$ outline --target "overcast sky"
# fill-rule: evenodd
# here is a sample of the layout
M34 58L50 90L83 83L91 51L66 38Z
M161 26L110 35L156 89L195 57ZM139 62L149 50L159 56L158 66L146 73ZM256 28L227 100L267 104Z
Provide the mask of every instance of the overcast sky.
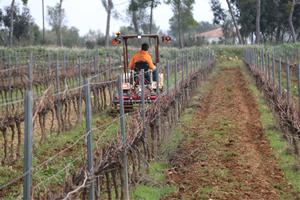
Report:
M99 30L103 33L105 32L106 22L106 14L100 0L64 0L63 7L66 11L67 25L77 27L80 31L80 35L84 35L90 30ZM154 19L156 24L164 31L168 30L169 26L169 19L173 16L170 6L163 4L157 7L154 11ZM193 11L196 21L212 21L213 16L210 8L209 1L211 0L196 0ZM115 9L122 15L120 19L112 19L111 24L111 32L117 32L120 26L125 25L129 25L128 21L124 20L125 16L126 8L129 4L129 0L113 0L115 5ZM28 5L31 11L31 13L36 23L42 28L42 0L28 0ZM45 4L45 7L50 6L54 6L60 0L44 0ZM5 7L10 5L11 0L0 0L0 7ZM225 0L221 0L223 8L226 8ZM16 0L17 4L21 4L21 0ZM48 27L47 22L46 20L46 27ZM46 7L45 10L46 13Z

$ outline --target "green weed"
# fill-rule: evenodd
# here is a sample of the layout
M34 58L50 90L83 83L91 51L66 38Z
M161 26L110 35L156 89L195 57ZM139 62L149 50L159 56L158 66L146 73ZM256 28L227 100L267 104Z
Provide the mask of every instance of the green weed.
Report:
M260 115L260 119L266 135L272 149L275 155L278 159L279 165L283 171L286 179L293 187L297 192L300 192L300 171L295 171L292 167L299 163L297 160L292 154L288 154L285 150L286 146L290 145L284 140L282 136L282 132L276 127L276 122L271 110L270 110L265 101L262 94L261 94L252 82L249 87L256 99L258 104ZM274 187L279 188L284 187L275 183ZM285 199L286 194L282 194L282 199ZM250 80L249 75L246 75L247 79Z

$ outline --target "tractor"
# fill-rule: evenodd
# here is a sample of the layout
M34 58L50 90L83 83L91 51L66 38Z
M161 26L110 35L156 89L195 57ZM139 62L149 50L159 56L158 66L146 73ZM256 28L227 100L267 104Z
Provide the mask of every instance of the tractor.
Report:
M140 41L145 40L154 41L154 48L155 52L154 59L154 65L159 66L159 47L160 37L157 35L148 34L140 35L123 35L118 32L112 42L113 45L123 44L123 68L124 72L122 78L123 79L122 83L124 107L126 112L129 112L133 110L135 105L138 105L142 103L142 98L141 100L142 92L141 79L144 75L144 91L145 103L149 104L155 102L158 95L158 91L162 92L164 84L164 77L163 73L158 72L157 74L159 82L153 81L152 71L149 70L149 65L145 62L139 62L135 63L134 70L130 70L129 67L128 42L130 40L136 40ZM113 104L116 109L118 109L120 104L120 97L118 96L118 92L115 92L113 96ZM161 38L163 43L170 43L171 39L169 36L164 36ZM144 69L144 74L142 74L142 69Z

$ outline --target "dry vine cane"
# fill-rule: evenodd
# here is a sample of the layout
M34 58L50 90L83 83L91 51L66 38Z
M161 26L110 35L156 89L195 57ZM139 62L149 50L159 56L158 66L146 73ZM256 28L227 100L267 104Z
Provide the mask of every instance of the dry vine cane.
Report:
M272 107L278 118L279 125L290 133L292 134L291 138L287 138L292 146L293 146L295 155L299 156L299 146L298 142L300 134L300 120L298 110L293 98L288 102L287 97L288 95L286 91L282 91L282 95L278 92L279 90L277 86L273 84L273 82L267 79L261 70L257 69L254 65L248 65L252 75L255 79L256 83L263 93L265 98L270 106Z
M200 70L192 75L188 76L188 80L184 80L180 85L176 93L175 90L169 92L169 96L165 93L161 95L159 103L151 105L146 111L146 116L145 123L142 123L141 117L139 111L137 111L130 116L129 123L126 128L127 132L126 145L124 146L119 142L112 141L105 145L95 150L95 167L93 180L96 181L96 187L97 198L107 197L109 199L113 199L113 196L118 199L123 197L122 190L118 190L122 185L122 165L121 158L122 152L126 148L128 152L129 163L129 173L130 181L132 185L139 183L142 179L143 171L150 161L156 157L157 153L153 149L153 148L157 149L165 136L169 131L168 127L171 127L171 124L176 122L175 117L171 119L175 112L175 103L182 104L178 114L183 110L186 101L190 98L191 92L177 92L179 91L189 90L193 91L198 87L200 82L207 78L213 66L212 62L208 67ZM81 174L75 174L72 179L68 179L65 185L63 194L51 194L51 197L57 197L62 198L71 191L70 189L70 185L74 185L73 189L77 187L83 183L85 179ZM159 115L163 118L170 119L166 127L164 132L159 132L157 120L152 120ZM81 189L81 199L87 199L87 187ZM80 180L75 183L72 180ZM206 74L202 78L201 74ZM78 194L74 194L75 196L79 197ZM179 94L185 97L181 98ZM178 101L174 100L178 97Z

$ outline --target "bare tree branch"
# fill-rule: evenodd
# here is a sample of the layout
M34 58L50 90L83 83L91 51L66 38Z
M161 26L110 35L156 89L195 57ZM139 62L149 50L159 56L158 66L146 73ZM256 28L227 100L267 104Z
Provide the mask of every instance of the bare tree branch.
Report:
M84 188L88 178L86 171L85 173L85 178L82 184L82 185L79 186L74 190L68 193L64 199L62 200L66 200L72 197L71 196L71 195L76 193L83 188Z

